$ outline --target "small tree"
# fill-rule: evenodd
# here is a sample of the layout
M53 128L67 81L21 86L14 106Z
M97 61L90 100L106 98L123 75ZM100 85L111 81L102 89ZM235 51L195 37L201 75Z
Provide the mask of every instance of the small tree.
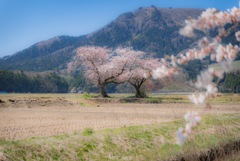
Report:
M129 48L119 48L115 51L123 55L133 56L132 57L130 64L131 63L128 67L128 69L125 74L120 77L121 79L126 81L128 82L134 87L135 91L135 96L138 98L142 98L146 96L142 90L142 88L141 88L145 83L151 79L151 74L153 70L157 68L158 63L158 59L148 58L146 58L146 53L145 53L141 51L135 51Z
M145 91L144 91L143 87L145 84L145 88L149 88L147 87L153 84L152 80L152 71L158 67L160 65L158 59L152 59L154 58L148 59L138 58L140 59L136 60L132 70L128 71L130 72L130 77L128 80L128 81L135 89L135 96L138 98L142 98L146 97Z

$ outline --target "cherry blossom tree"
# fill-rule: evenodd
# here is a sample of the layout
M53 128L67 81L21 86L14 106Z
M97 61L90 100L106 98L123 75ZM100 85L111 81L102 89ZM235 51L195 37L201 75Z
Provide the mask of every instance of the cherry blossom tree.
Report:
M121 83L127 82L131 76L129 72L131 70L132 70L136 60L144 53L140 52L137 52L127 48L126 49L120 48L119 48L114 51L111 50L106 48L90 46L86 46L88 47L81 47L77 49L76 55L73 60L73 62L69 64L69 69L78 67L80 64L84 69L85 67L85 77L94 84L98 86L100 90L100 94L104 97L108 97L107 92L106 94L105 86L110 83L120 84Z
M144 88L142 87L149 88L151 87L149 86L153 86L152 77L152 71L161 66L159 59L153 58L147 58L146 53L145 53L141 51L135 51L129 48L120 48L122 49L117 49L116 52L121 53L127 55L133 55L134 57L134 59L132 59L131 64L129 67L128 71L122 76L126 78L122 78L132 85L135 89L135 97L139 98L143 98L147 96L146 95L144 92Z
M153 81L152 80L153 75L154 73L152 72L163 65L159 62L159 59L153 58L139 58L135 63L134 68L130 71L131 75L130 79L128 81L135 89L136 90L135 95L137 98L141 98L146 97L145 90L151 87L151 86L155 86Z
M75 60L69 64L69 69L78 67L80 64L85 70L85 77L95 85L99 87L101 95L104 97L108 97L105 88L106 84L113 83L118 84L126 82L130 83L136 90L135 97L140 98L145 97L143 90L152 86L153 86L153 81L151 80L153 75L153 70L166 66L163 62L159 62L159 59L153 58L147 58L145 53L141 51L136 51L130 48L118 48L113 51L109 49L100 47L86 46L88 47L81 47L77 49L76 55L73 60Z
M108 97L107 93L106 92L105 87L108 83L112 83L117 76L122 74L125 68L116 70L112 69L117 67L110 62L110 52L112 51L106 48L89 46L86 47L81 47L77 49L75 57L73 59L73 63L72 61L69 65L70 68L76 68L81 65L85 72L84 76L93 84L98 86L101 94L104 97Z
M231 63L236 57L239 51L239 47L236 45L232 45L230 41L229 44L223 44L221 40L234 31L237 41L240 41L240 33L237 28L240 23L240 9L235 7L229 10L224 12L213 9L208 9L201 14L199 18L195 19L189 19L185 21L185 26L180 30L180 34L190 37L194 36L194 31L200 31L207 34L210 30L218 30L217 35L213 37L205 37L201 39L198 43L198 47L189 50L184 54L180 54L177 56L172 56L165 60L169 61L171 65L171 69L178 68L178 64L179 65L185 64L192 60L197 59L203 59L207 57L214 61L222 66L222 69L220 70L210 67L206 70L201 72L194 83L192 81L192 85L196 87L199 91L189 96L190 101L191 101L198 107L203 104L205 108L210 108L209 99L214 97L217 92L217 85L213 81L214 78L222 79L224 73L230 71L231 67ZM191 134L193 129L201 120L201 114L193 111L189 111L184 117L186 121L185 128L179 128L177 135L177 140L179 145L182 145L190 134ZM154 77L159 78L161 74L160 69L157 69Z

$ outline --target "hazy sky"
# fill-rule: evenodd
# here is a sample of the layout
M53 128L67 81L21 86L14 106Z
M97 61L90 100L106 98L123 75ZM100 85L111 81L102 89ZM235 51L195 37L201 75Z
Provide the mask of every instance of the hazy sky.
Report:
M78 36L90 33L104 26L116 18L122 13L136 10L140 7L147 7L153 5L157 7L190 8L206 8L213 7L221 10L225 10L234 6L238 6L238 0L0 0L0 57L13 54L16 52L26 48L40 41L48 39L56 36L63 35Z

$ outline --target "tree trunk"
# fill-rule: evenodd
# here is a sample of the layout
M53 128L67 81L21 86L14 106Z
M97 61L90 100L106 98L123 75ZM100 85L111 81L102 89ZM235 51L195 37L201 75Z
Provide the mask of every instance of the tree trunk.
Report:
M144 98L145 96L145 94L141 92L140 88L136 86L134 86L136 91L135 93L135 97L140 98Z
M109 97L106 92L105 87L105 85L100 85L100 93L102 97Z

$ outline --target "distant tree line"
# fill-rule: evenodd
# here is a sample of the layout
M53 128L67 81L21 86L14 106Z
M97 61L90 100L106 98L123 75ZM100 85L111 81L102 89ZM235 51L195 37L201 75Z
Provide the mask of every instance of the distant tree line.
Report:
M71 92L71 90L75 88L76 90L75 92L81 91L84 92L98 92L98 89L84 78L83 74L79 71L72 75L70 79L66 79L65 77L60 77L57 73L53 72L48 74L42 75L38 74L35 76L30 76L24 73L23 71L19 72L8 71L4 70L0 70L0 91L12 93L12 92L19 93L64 93ZM227 74L224 77L218 84L218 88L220 92L227 93L240 93L240 71ZM106 86L106 90L108 93L125 92L131 88L128 86L126 87L122 85L118 86L114 84L110 84ZM134 88L129 91L134 92Z
M19 72L7 71L0 71L0 91L22 93L29 93L27 92L34 93L64 93L68 92L68 86L69 88L68 82L57 74L55 73L51 73L44 76L36 75L38 76L27 76L23 71Z
M38 74L34 76L31 76L22 71L16 72L17 71L0 70L0 92L17 93L66 93L71 92L71 90L75 88L75 92L83 91L84 92L98 92L98 89L95 87L84 78L81 72L82 71L77 71L69 78L59 76L56 72L54 72L47 74ZM107 86L107 88L108 93L112 93L116 92L116 86L111 85Z
M218 83L218 88L220 92L227 93L240 93L240 71L235 72L226 74L225 74L224 78Z

